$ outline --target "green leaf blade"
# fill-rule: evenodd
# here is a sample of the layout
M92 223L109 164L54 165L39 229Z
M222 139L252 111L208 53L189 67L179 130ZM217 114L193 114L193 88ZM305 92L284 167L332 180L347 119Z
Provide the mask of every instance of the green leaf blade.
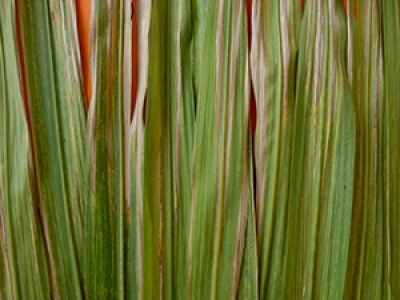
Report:
M73 27L71 7L72 2L61 4L54 1L37 3L28 3L24 1L17 1L19 10L18 16L21 28L23 54L26 73L28 112L31 119L35 166L38 185L38 198L49 263L51 270L50 274L52 297L74 297L79 300L82 296L81 275L79 265L82 257L79 245L82 233L82 222L80 214L82 209L81 196L85 194L84 149L84 103L80 86L79 69L76 58L70 59L68 55L77 50L76 38L73 34Z

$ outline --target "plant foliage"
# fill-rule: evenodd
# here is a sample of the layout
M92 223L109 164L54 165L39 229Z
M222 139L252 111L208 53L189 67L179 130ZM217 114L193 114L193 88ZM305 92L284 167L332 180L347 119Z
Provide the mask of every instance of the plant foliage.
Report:
M85 99L75 0L1 0L0 9L0 299L388 299L400 299L400 187L400 84L400 64L397 58L400 48L400 5L398 1L370 0L278 0L253 0L251 14L244 0L180 0L160 1L138 0L133 7L130 0L92 1L91 30L91 99ZM135 46L138 52L138 88L134 95L132 84L132 55ZM132 14L137 23L138 44L132 44ZM252 100L257 112L251 114Z

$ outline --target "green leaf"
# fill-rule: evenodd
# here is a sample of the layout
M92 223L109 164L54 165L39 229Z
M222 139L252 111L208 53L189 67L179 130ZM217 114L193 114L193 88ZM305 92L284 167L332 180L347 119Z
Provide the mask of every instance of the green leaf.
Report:
M395 299L400 297L400 287L398 283L400 279L400 221L398 216L400 215L400 207L399 203L400 195L400 155L398 146L400 143L400 103L399 99L400 91L400 86L397 81L400 75L400 62L398 58L398 54L400 49L400 27L399 23L400 13L400 3L397 1L379 1L382 8L383 28L383 57L384 63L383 67L384 77L384 114L382 132L384 143L383 148L381 151L382 155L384 175L383 184L384 237L385 242L384 251L385 255L384 264L384 276L385 282L384 297L391 299Z
M259 299L259 290L258 273L259 268L257 248L256 231L256 215L255 211L254 202L251 198L248 202L248 215L246 228L246 232L244 244L243 260L240 273L239 285L236 297L237 299L246 300L252 300ZM249 175L253 173L252 167L249 171ZM249 151L249 156L251 153Z
M164 227L166 206L166 193L167 135L166 128L167 122L166 118L167 100L166 96L167 88L166 80L167 70L166 66L168 49L167 38L167 21L168 7L166 2L152 2L149 35L149 47L148 84L146 108L145 114L146 120L144 131L143 188L143 254L143 299L155 299L162 298L163 292L165 267L165 252L166 242L164 233L168 227Z
M167 22L167 43L166 84L167 88L166 92L167 146L166 182L167 186L165 210L165 231L166 245L165 299L185 299L187 289L188 253L192 183L191 185L194 139L195 109L194 79L194 68L193 64L194 54L193 46L195 27L194 17L192 15L192 9L194 5L191 1L175 0L168 5Z
M144 298L159 298L161 294L167 299L180 299L185 297L188 265L188 241L190 222L191 173L194 132L194 99L192 67L192 36L191 3L178 0L169 5L162 2L153 3L149 36L149 60L148 93L146 111L146 122L144 134L143 189L143 229L144 253L153 253L144 257L143 264ZM135 127L141 116L140 111L134 118Z
M346 38L347 32L342 1L314 1L307 1L301 27L298 68L296 84L296 101L294 115L294 125L290 190L287 256L288 262L287 279L290 284L284 298L321 299L339 299L343 298L347 262L354 180L355 144L355 114L349 86L345 61L346 55Z
M256 190L257 242L259 261L260 299L277 299L282 296L287 286L284 279L285 257L285 228L288 221L287 210L290 178L292 134L295 91L296 62L298 30L300 19L300 1L268 1L256 0L253 5L253 33L251 59L252 78L257 109L257 124L254 141L254 151Z
M195 11L197 12L195 52L196 58L195 75L196 97L196 115L191 217L189 244L189 265L187 297L194 299L202 298L209 299L235 297L238 289L244 246L249 203L252 199L252 186L249 174L250 166L249 154L250 149L248 136L249 132L249 85L246 16L244 1L197 1Z
M125 73L129 74L130 66L125 64L126 57L130 56L129 47L125 42L130 30L130 0L109 2L92 1L92 27L91 38L93 42L92 62L93 96L89 113L90 135L90 156L91 160L90 171L91 193L87 202L85 226L85 293L87 299L124 299L124 204L127 198L127 189L130 185L130 178L126 175L130 172L124 169L129 167L127 153L129 153L128 139L130 110L130 81L125 79Z
M86 140L84 117L84 102L81 85L76 26L74 18L74 1L43 1L37 2L17 1L19 11L18 16L21 30L22 48L24 63L29 116L31 124L35 172L37 176L38 205L40 212L45 240L50 274L52 297L81 299L83 288L80 267L82 256L81 252L83 203L87 188L85 183L86 165Z
M37 213L34 180L34 173L32 169L32 154L27 121L25 114L18 67L16 30L15 21L15 7L13 1L6 0L0 3L0 137L0 246L1 250L0 291L0 299L50 299L50 293L47 268L42 230L39 217Z
M383 211L382 190L383 170L381 149L383 144L382 128L383 112L383 74L382 39L379 1L359 1L358 18L354 23L352 63L353 78L352 87L357 119L357 139L355 172L355 195L352 219L351 250L346 286L346 299L383 299L383 280L376 280L383 277Z
M143 299L144 289L143 291L144 283L143 257L148 254L144 252L144 234L148 231L143 228L143 195L145 187L143 183L144 129L143 111L144 109L148 82L149 40L149 30L151 7L151 2L144 0L139 0L136 7L138 18L138 42L137 46L138 50L138 88L135 101L135 105L132 122L129 128L130 131L127 135L129 138L126 145L130 150L129 165L131 166L130 173L130 185L125 206L125 217L124 224L126 244L125 245L125 294L128 299ZM153 282L148 282L145 284L150 284Z

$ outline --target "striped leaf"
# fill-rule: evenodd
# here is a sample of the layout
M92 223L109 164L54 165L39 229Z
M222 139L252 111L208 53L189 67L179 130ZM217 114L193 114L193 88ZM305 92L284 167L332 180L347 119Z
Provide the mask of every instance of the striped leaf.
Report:
M373 1L359 1L358 17L354 24L352 63L353 80L352 87L357 119L357 133L355 191L354 207L352 218L353 222L351 238L351 251L347 278L346 299L383 299L383 280L376 280L383 277L383 218L382 183L383 175L382 154L383 138L382 134L383 100L383 74L382 39L379 0Z
M81 252L83 203L87 189L85 184L86 164L86 139L84 116L84 105L79 68L77 36L73 1L60 2L55 0L34 2L18 1L18 19L21 30L23 61L25 67L26 93L31 124L35 172L37 176L37 200L43 228L48 264L51 271L49 275L51 284L52 297L81 299L83 287L79 268L82 256Z
M144 234L148 232L143 226L143 207L145 186L143 185L144 127L144 110L148 83L149 43L149 33L151 10L151 2L143 0L138 0L136 8L138 27L138 87L136 97L132 123L131 123L128 143L131 151L130 164L131 184L126 207L126 220L127 244L126 255L127 259L126 278L126 294L129 299L142 299L145 292L144 285L155 283L144 280L144 271L143 267L144 261ZM146 274L152 274L152 270ZM151 293L151 290L146 292Z
M167 39L166 88L166 97L167 147L166 182L167 188L165 202L165 230L164 228L166 265L165 272L165 289L164 298L169 299L185 299L186 293L188 262L188 247L189 239L191 196L192 188L191 181L193 156L195 111L195 101L193 77L194 69L192 62L194 58L193 42L195 29L192 13L193 2L182 0L174 0L168 5L167 14ZM152 88L151 81L149 87Z
M253 1L252 14L246 12L246 0L182 0L160 1L138 0L92 1L91 48L92 98L88 109L84 100L75 6L75 0L45 1L1 0L0 9L0 299L400 299L400 233L398 221L400 192L399 151L400 134L399 71L398 55L400 44L400 5L398 1L360 0ZM257 117L255 136L250 133L250 85L254 88ZM134 46L138 53L138 89L134 96L133 61ZM138 21L138 45L132 44L132 20ZM249 60L247 31L249 22L252 26L252 46Z
M400 142L400 103L399 99L400 91L400 87L398 83L398 79L400 75L400 62L398 59L398 55L400 48L400 26L399 22L400 14L400 5L399 1L380 1L380 7L382 7L383 28L384 90L384 117L382 121L383 125L382 127L384 143L382 153L384 175L383 182L383 193L384 239L385 243L384 250L384 281L385 283L383 295L386 299L395 299L400 297L400 266L400 221L398 217L400 213L400 207L399 203L400 197L400 155L398 146Z
M85 293L87 299L124 299L124 293L124 205L126 190L130 182L125 169L130 167L125 163L127 159L128 145L127 138L129 130L130 104L130 75L125 81L125 73L130 71L130 66L125 65L126 57L130 57L129 46L124 43L130 32L130 0L109 2L92 1L92 27L91 38L93 43L92 62L93 94L89 114L90 136L90 180L91 192L87 203L85 225Z
M355 142L355 113L349 87L345 62L347 33L343 3L335 0L325 1L307 1L302 21L299 45L299 57L296 84L296 101L294 115L294 124L291 179L290 188L288 236L288 262L287 279L291 284L284 298L321 299L339 299L343 298L347 262L354 180Z
M168 299L183 298L186 292L186 286L188 255L188 246L191 187L191 173L194 126L194 104L191 43L192 39L191 2L176 1L172 4L158 2L151 6L151 19L149 35L149 50L148 89L145 116L144 137L143 184L143 241L144 253L153 253L144 257L143 264L144 298L158 298L162 295ZM134 127L142 117L142 104L138 104L134 119ZM143 93L137 100L142 103Z
M257 241L258 245L260 276L260 299L279 299L286 287L283 270L285 266L285 228L288 221L287 210L289 192L293 122L293 113L295 93L296 62L298 30L300 19L300 1L268 1L256 0L253 4L253 37L251 57L251 69L257 109L257 124L254 141L255 145L254 153L256 180Z
M196 115L191 213L189 244L189 263L187 292L190 299L206 299L235 298L238 289L244 245L249 203L252 199L249 153L250 149L249 138L249 86L246 17L245 5L243 1L197 1L195 9L197 13L196 20L195 63Z
M130 155L125 163L128 168L129 174L126 180L130 180L130 184L126 195L124 220L125 242L124 256L125 260L125 297L128 299L143 299L144 292L144 272L143 268L144 252L144 235L145 231L143 225L143 197L145 186L143 186L144 126L144 109L147 90L148 77L149 45L149 32L151 8L151 2L144 0L138 0L136 8L138 27L138 42L137 46L138 60L138 86L135 98L135 104L132 121L129 127L128 138L126 145Z
M236 297L237 299L250 300L260 299L259 294L259 284L258 279L259 267L258 260L259 258L257 250L256 229L256 217L254 201L248 201L248 214L245 237L244 244L243 260L240 273L239 285ZM251 167L249 176L253 174L253 171ZM253 197L254 200L254 194Z
M0 299L50 299L50 293L44 243L43 242L42 225L36 209L36 200L34 182L34 173L32 169L32 154L27 121L25 113L18 67L16 27L15 22L15 6L13 1L2 1L0 5L0 121L0 223L0 247L1 251L0 280Z
M143 176L142 183L143 199L142 203L143 215L143 252L142 261L143 299L161 299L164 294L166 259L165 252L166 243L164 234L166 229L165 218L166 206L167 144L167 122L166 118L167 102L167 55L168 51L167 24L168 4L163 1L152 2L149 29L148 64L147 99L145 111L145 119L143 147ZM138 111L138 120L141 117Z

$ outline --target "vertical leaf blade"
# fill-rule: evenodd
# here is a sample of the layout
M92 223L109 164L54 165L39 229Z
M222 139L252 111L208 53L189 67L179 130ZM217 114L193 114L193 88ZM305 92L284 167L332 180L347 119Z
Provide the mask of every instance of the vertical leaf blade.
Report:
M284 277L285 259L285 228L288 221L287 210L290 178L292 133L295 90L296 64L298 26L300 21L300 1L254 1L253 8L253 37L251 59L252 80L254 87L257 110L257 124L254 142L254 151L256 190L257 242L259 257L259 263L260 299L275 299L280 297L286 288Z
M357 119L356 180L355 200L352 218L353 226L351 241L351 247L346 295L347 299L381 299L383 295L383 281L375 279L383 277L383 218L382 183L383 167L381 163L381 153L383 137L381 133L383 105L382 42L380 7L379 1L359 1L359 12L353 36L353 60L352 64L353 78L352 87Z
M92 36L93 45L92 60L93 95L91 103L89 119L90 128L91 182L91 192L86 211L85 266L85 291L87 299L124 299L124 203L128 186L130 182L126 175L125 169L130 167L126 164L129 153L128 143L124 136L128 136L128 130L130 111L128 103L130 103L130 80L124 80L125 74L129 74L130 66L125 66L125 58L130 56L130 47L126 47L126 32L130 32L130 1L108 1L99 2L93 1Z
M400 13L400 5L398 1L381 1L382 8L383 26L384 86L385 99L384 112L385 117L383 122L384 134L383 132L384 140L383 161L385 173L384 174L384 196L385 236L385 245L384 250L387 257L385 260L385 278L387 281L385 296L394 299L400 297L400 287L397 283L400 279L400 225L399 221L400 207L399 203L400 195L400 174L399 170L400 158L398 147L400 140L400 103L399 99L400 91L400 87L397 79L400 74L400 67L398 57L400 46L400 27L399 23Z
M38 187L38 198L49 264L52 295L54 297L82 299L82 292L79 267L81 253L77 245L81 240L81 196L85 194L84 171L85 154L84 109L77 57L71 54L77 52L76 33L71 8L73 2L60 3L55 1L33 2L17 1L19 10L18 16L21 28L22 48L26 73L26 92L28 100L28 111L31 121L35 165Z
M50 299L50 293L43 237L36 207L35 198L34 175L32 169L32 153L20 82L18 66L17 49L17 42L15 26L15 6L13 1L3 1L0 5L0 115L1 124L0 129L0 227L0 245L2 261L1 268L0 299L11 299L27 298L36 299Z
M296 103L295 107L291 181L289 207L290 224L288 238L289 242L288 255L290 264L287 275L291 286L288 297L307 299L338 299L343 298L350 228L350 218L353 198L355 147L355 115L345 67L346 31L344 24L344 11L342 1L307 1L301 27L298 69L296 88ZM295 259L289 259L294 255Z
M198 1L196 7L197 16L196 41L196 60L195 73L196 95L196 118L191 213L189 244L188 298L195 299L201 297L213 299L228 297L235 298L238 290L243 253L249 203L252 199L252 188L250 176L249 145L249 87L247 41L245 14L245 4L241 1Z

